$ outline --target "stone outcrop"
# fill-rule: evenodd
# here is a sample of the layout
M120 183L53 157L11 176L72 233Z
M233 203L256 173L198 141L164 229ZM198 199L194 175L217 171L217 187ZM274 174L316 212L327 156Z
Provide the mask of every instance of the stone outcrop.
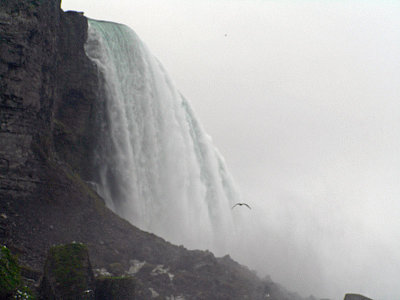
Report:
M95 300L103 300L116 299L125 300L134 299L135 291L135 280L131 277L105 277L96 279Z
M372 300L372 299L359 294L350 294L350 293L345 295L344 300Z
M126 300L135 299L136 292L135 289L136 284L134 278L130 276L100 276L95 280L86 245L79 243L73 243L69 244L53 246L50 250L47 257L39 289L39 299L50 299L74 300L78 299L107 300L113 299Z
M40 287L40 295L41 299L88 299L93 298L95 288L95 284L93 272L91 266L86 245L75 243L72 244L53 246L50 250L45 264L42 281Z

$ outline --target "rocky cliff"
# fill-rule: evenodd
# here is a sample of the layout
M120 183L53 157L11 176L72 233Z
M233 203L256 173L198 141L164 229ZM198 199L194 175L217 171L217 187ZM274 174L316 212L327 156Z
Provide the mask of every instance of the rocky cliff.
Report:
M96 140L97 113L102 95L102 80L96 68L84 54L84 45L87 35L87 20L83 15L75 12L63 12L60 8L60 0L12 0L0 1L0 242L18 254L25 278L38 287L47 252L51 245L75 241L85 243L88 247L92 265L97 274L128 275L133 276L138 284L135 299L300 299L273 282L260 280L253 272L233 261L229 256L218 258L208 251L189 251L182 247L175 246L154 235L141 231L109 210L88 183L94 176L90 159Z

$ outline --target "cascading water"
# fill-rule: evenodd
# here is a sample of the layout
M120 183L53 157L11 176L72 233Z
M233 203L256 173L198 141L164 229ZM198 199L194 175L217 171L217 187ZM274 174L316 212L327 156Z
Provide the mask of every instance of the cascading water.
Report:
M162 66L131 29L126 26L114 23L90 20L88 40L86 44L86 53L97 65L104 79L105 94L103 127L100 133L102 142L97 151L97 167L99 171L98 187L101 195L106 199L107 205L117 213L141 229L152 232L178 244L183 244L190 248L210 249L220 254L224 254L234 235L234 225L231 207L238 199L233 183L221 157L195 117L189 104L174 86Z

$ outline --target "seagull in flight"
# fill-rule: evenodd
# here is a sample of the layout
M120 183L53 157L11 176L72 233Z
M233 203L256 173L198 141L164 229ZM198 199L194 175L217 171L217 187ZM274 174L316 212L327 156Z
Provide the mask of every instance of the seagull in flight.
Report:
M232 209L237 206L243 206L243 205L249 208L250 210L251 208L248 204L244 203L236 203L233 207L232 205Z

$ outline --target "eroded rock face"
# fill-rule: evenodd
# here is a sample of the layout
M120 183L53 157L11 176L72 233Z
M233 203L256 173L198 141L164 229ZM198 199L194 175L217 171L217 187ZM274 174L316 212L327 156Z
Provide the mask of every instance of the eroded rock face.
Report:
M0 148L0 181L2 193L19 196L34 193L37 186L46 184L39 175L43 162L43 156L50 159L55 153L64 161L69 162L72 168L79 170L81 174L88 174L88 159L93 136L92 111L99 88L96 68L84 54L83 44L87 36L87 19L76 12L63 13L60 8L60 0L25 1L1 1L0 6Z
M43 263L46 251L53 242L64 242L60 228L61 218L52 212L74 203L85 202L88 192L78 174L88 174L89 157L91 141L91 113L99 89L97 71L95 67L85 55L83 46L87 35L87 19L77 12L65 13L60 9L60 0L11 0L0 2L0 210L3 214L0 220L0 241L8 245L20 254L21 260L32 266L35 261ZM43 234L43 238L33 239L38 234ZM34 255L23 255L32 251ZM61 216L66 211L61 209Z
M100 113L102 110L99 106L100 101L96 101L102 97L102 80L96 66L85 54L84 47L87 37L87 33L88 25L87 20L82 14L75 12L62 13L60 32L60 38L58 48L58 54L60 62L57 69L57 96L55 104L53 121L54 127L53 132L55 151L59 159L65 162L77 173L85 180L90 181L94 175L91 167L94 148L97 142L96 138L99 131Z
M49 142L51 136L52 108L56 94L55 83L56 79L58 36L60 24L60 1L1 1L0 6L0 162L0 183L1 189L0 194L3 199L26 196L34 192L38 184L41 184L37 172L42 163L34 151L42 151L47 155Z

